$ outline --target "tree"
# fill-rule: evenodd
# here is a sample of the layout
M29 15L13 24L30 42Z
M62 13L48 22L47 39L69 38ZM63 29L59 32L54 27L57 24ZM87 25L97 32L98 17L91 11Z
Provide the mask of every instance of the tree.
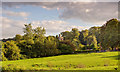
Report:
M86 29L87 30L83 30L80 32L79 39L81 43L81 44L86 45L87 45L86 37L89 35L89 31Z
M42 34L43 37L46 32L46 30L45 29L41 27L38 27L34 29L35 36L36 34L39 38Z
M0 41L0 61L6 61L7 59L4 54L5 50L4 49L4 44L3 46L2 41Z
M27 24L29 25L25 24L24 33L25 33L24 38L26 40L33 39L34 35L33 37L34 33L34 32L32 28L31 24Z
M80 50L84 49L82 48L86 46L80 43L79 46L79 50Z
M66 41L62 41L59 43L59 47L58 48L62 54L66 54L73 53L75 50L75 46L71 43L72 42L68 40Z
M32 55L33 51L32 52L34 45L33 40L29 39L30 40L25 41L27 40L22 40L17 44L21 51L21 54L27 57L27 58L31 58L33 54Z
M119 46L120 42L118 38L119 37L118 28L119 30L118 26L120 26L120 21L119 21L116 19L113 19L109 20L106 24L101 27L101 32L100 39L102 48L107 49L112 48L112 51L114 47L115 48Z
M45 47L45 52L47 56L59 54L59 50L57 49L58 47L58 43L56 37L52 36L48 36L45 40L45 45L44 49Z
M5 61L7 61L7 59L2 51L1 54L0 60Z
M98 45L100 42L100 27L94 27L96 26L92 27L89 29L89 35L94 35L96 38Z
M75 47L76 52L79 48L79 46L80 42L79 39L74 38L72 41L72 43Z
M73 39L78 39L80 34L77 28L72 28L72 31L71 31L73 35Z
M72 37L73 37L72 33L68 31L63 32L61 34L63 38L64 36L64 40L68 40L72 41Z
M44 49L45 42L44 44L45 40L45 37L44 39L38 40L36 38L34 46L32 50L33 54L32 52L32 57L40 57L45 56L45 47Z
M46 31L45 29L41 27L38 27L34 29L34 42L35 42L34 46L32 50L33 54L32 52L32 57L37 57L44 56L44 45L46 44L44 44L46 37L43 35L47 32Z
M30 24L25 24L25 28L23 28L25 35L24 33L23 40L19 41L19 43L17 44L21 50L21 54L26 55L28 57L26 58L31 58L33 48L34 44L34 29L32 29L32 25ZM16 36L21 37L19 35Z
M15 37L15 39L18 43L22 38L23 37L19 34L18 33Z
M93 35L91 35L87 37L87 41L86 39L88 45L90 46L93 45L96 49L97 47L97 41L95 36Z
M4 54L3 55L9 60L16 60L20 59L21 55L20 54L20 50L17 45L16 45L14 41L8 41L4 43L4 47L3 52Z

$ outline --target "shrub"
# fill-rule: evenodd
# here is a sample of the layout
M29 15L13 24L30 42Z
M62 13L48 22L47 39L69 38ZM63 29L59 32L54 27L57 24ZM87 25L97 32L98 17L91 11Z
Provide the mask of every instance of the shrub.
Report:
M69 41L61 41L59 44L58 50L59 49L60 50L62 54L66 54L75 52L75 46Z
M14 41L8 41L4 43L4 48L2 49L5 57L9 60L16 60L20 59L21 55L20 54L20 50L17 45L16 45Z

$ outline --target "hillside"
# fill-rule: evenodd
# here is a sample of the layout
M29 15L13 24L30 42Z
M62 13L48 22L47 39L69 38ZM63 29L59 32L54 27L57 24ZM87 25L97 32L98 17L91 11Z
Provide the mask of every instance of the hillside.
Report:
M6 70L116 70L114 69L118 68L118 52L103 52L101 53L94 53L82 54L78 54L64 55L49 57L38 58L28 59L21 60L9 61L4 61L2 62L3 70L5 69Z

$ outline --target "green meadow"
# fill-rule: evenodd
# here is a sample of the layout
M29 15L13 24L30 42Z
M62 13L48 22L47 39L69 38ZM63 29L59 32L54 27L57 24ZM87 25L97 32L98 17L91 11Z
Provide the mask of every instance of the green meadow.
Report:
M109 52L93 53L87 53L75 54L63 55L48 57L36 58L28 59L7 61L2 61L2 66L3 70L113 70L117 69L118 71L118 53L117 51L115 52Z

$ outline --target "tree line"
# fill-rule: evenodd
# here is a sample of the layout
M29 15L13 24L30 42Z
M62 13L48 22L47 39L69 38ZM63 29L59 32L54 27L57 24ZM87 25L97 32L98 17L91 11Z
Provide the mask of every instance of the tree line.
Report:
M62 54L68 54L73 53L77 51L81 51L90 50L94 51L99 50L97 51L107 50L109 51L118 50L120 46L120 42L118 36L119 38L119 30L118 30L120 26L120 21L119 21L116 19L112 19L108 21L106 21L108 22L100 27L92 27L89 29L84 30L80 31L76 28L72 28L72 30L70 31L61 32L60 34L62 35L63 39L64 40L59 40L59 36L58 35L54 36L45 36L46 32L46 30L42 27L37 27L34 29L33 29L31 24L25 24L25 28L23 28L24 34L23 36L18 34L12 39L3 39L1 42L2 44L0 48L1 53L2 57L0 57L0 59L4 61L7 60L15 60L29 58L37 58L41 57L52 56Z

